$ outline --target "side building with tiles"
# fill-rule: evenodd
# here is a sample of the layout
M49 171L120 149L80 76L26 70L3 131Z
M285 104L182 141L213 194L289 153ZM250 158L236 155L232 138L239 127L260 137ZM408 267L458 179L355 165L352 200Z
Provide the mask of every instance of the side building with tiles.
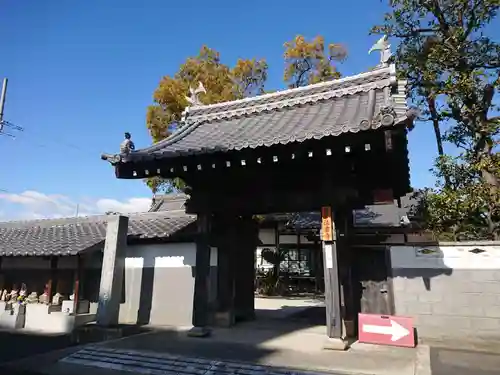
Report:
M35 293L39 296L45 292L52 300L56 294L63 300L58 306L43 309L39 303L36 312L33 304L27 304L24 328L58 332L71 330L72 326L67 324L64 316L72 315L76 305L78 321L86 322L95 320L98 305L103 253L108 215L96 216L0 223L0 290L10 293L13 289L19 292L24 284L28 294ZM195 217L173 209L171 212L148 212L129 215L124 281L122 287L119 321L123 323L135 323L163 325L189 325L191 321L192 298L194 283L192 270L195 265L195 245L193 241ZM72 302L75 297L80 301L77 305ZM47 324L51 317L53 324Z

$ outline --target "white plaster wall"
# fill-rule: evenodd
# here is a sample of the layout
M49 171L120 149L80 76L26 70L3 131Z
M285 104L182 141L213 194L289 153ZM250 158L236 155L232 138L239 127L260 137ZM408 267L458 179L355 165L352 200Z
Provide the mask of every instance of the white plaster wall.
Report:
M313 244L314 242L315 241L311 241L306 238L308 237L304 235L300 235L300 243L303 244Z
M443 269L473 269L477 270L492 269L500 269L500 245L472 245L450 246L391 246L391 262L393 268L420 268ZM481 251L477 253L471 251L477 249Z
M298 240L297 235L280 235L279 238L279 243L282 244L297 244Z
M265 269L263 270L272 269L273 265L262 258L262 250L268 248L274 250L275 250L276 246L261 246L256 248L256 269Z
M120 322L125 323L136 323L139 317L149 316L149 323L153 325L191 325L194 288L194 276L192 268L196 265L196 243L173 243L167 244L134 245L128 247L127 256L125 263L125 301L120 308ZM217 266L217 248L211 248L211 266ZM151 279L143 281L143 277ZM151 299L148 301L148 293Z
M275 229L270 228L266 228L264 229L260 229L259 232L259 238L262 244L267 245L275 244Z

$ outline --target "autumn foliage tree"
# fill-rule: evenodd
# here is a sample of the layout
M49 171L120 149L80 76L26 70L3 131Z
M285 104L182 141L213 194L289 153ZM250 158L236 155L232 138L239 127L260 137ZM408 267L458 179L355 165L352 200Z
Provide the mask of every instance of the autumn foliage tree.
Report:
M423 203L423 215L428 228L438 233L451 232L455 238L499 238L500 224L500 158L497 151L500 129L500 117L494 114L498 110L494 98L500 83L500 44L487 35L487 29L496 17L500 6L500 0L389 0L392 11L386 14L383 23L373 28L372 32L386 34L399 40L396 57L400 72L408 81L412 99L424 112L439 131L435 136L459 149L459 157L446 156L438 142L440 156L436 163L435 172L438 178L438 187L426 191ZM442 124L448 127L442 136L439 127Z
M190 87L197 87L200 81L206 89L206 94L200 94L201 101L205 104L211 104L243 98L260 94L264 92L264 87L267 77L268 64L262 59L239 59L232 68L222 63L218 52L204 45L197 56L187 58L174 75L163 77L153 95L154 102L147 110L147 127L154 143L161 141L182 125L180 121L184 110L189 104L186 98ZM152 178L145 181L154 193L162 191L167 192L182 187L182 181L177 179L172 181L159 178Z
M339 62L344 60L347 54L345 48L339 44L330 44L326 47L323 36L318 36L309 42L302 35L298 35L292 40L284 43L285 50L284 55L285 63L284 80L290 88L300 87L315 83L337 79L341 76L334 63Z

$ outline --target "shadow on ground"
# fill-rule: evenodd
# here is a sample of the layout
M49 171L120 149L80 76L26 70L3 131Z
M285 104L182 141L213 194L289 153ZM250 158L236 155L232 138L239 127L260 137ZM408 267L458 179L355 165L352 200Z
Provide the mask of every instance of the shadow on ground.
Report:
M72 345L71 339L70 335L56 335L50 336L46 335L22 333L15 332L1 331L0 334L0 363L3 363L54 350L65 348Z
M149 328L132 325L122 325L102 331L94 325L81 327L73 334L55 334L31 333L19 331L0 331L0 374L4 375L11 374L22 374L29 375L37 373L25 370L18 372L10 368L5 370L4 365L10 362L27 360L43 354L91 343L96 343L111 339L122 337L126 337L145 332L152 331Z
M317 326L326 326L326 310L325 306L310 306L306 307L302 306L288 306L285 304L278 310L256 309L256 323L264 327L270 325L276 328L285 327L289 329L300 329Z

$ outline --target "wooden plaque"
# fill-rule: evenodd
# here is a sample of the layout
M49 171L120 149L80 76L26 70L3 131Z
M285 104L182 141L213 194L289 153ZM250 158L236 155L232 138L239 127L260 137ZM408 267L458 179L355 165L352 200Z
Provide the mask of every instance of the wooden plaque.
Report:
M325 206L326 207L322 207L321 211L322 217L322 225L321 230L322 240L325 241L333 241L333 233L332 216L332 212L331 207Z

